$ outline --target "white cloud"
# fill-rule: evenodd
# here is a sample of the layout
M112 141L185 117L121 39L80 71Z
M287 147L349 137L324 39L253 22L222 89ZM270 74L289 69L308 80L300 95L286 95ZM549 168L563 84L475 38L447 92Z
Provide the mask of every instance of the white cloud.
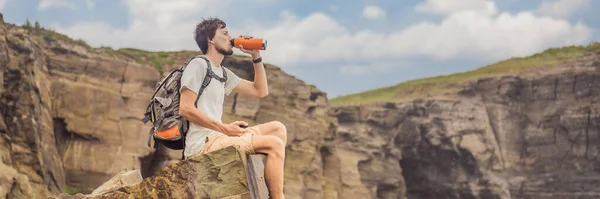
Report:
M292 65L339 65L342 72L353 73L363 72L356 63L368 63L378 70L386 70L395 63L416 57L440 60L458 58L494 60L530 55L550 47L584 43L591 38L591 29L583 24L572 24L565 20L538 16L531 12L523 12L515 14L497 11L494 2L470 0L466 1L480 6L473 7L466 4L445 4L437 0L432 0L418 6L420 10L448 15L438 23L423 21L389 32L373 31L368 29L352 32L330 16L317 12L302 18L284 10L275 24L243 23L242 27L229 27L232 35L245 34L268 39L268 50L260 52L268 62L284 67ZM83 39L96 46L109 45L116 48L125 47L132 47L150 50L163 50L198 49L192 37L194 27L197 22L198 12L203 16L211 16L230 6L231 0L222 0L217 4L204 1L155 1L129 0L131 26L126 29L119 29L100 22L87 22L69 27L56 27L58 31ZM474 8L486 8L478 10Z
M483 10L487 13L495 13L496 11L495 5L493 1L487 0L428 0L423 3L419 3L415 8L416 11L420 12L438 14L445 14L443 15L465 11L479 11Z
M494 60L517 56L526 56L550 47L585 43L591 36L591 29L581 24L571 24L567 21L556 19L539 17L527 12L516 14L490 12L495 9L480 11L463 10L454 12L438 23L428 22L421 22L393 32L384 33L368 30L363 30L352 33L332 18L322 13L315 13L302 19L291 16L287 17L274 27L254 27L251 31L253 35L260 35L269 39L269 49L263 53L269 60L282 65L318 63L369 61L376 62L394 60L398 61L403 59L415 57L424 57L438 59L444 59L461 58Z
M570 16L571 14L580 9L584 8L588 6L591 0L555 0L551 1L545 0L538 9L537 12L540 14L549 16L562 18Z
M370 19L374 19L381 18L386 16L386 12L381 8L377 6L365 6L363 10L363 17Z
M45 10L51 8L55 8L64 7L72 9L74 9L76 8L75 3L69 0L39 0L39 3L37 9L40 10Z
M188 49L198 49L193 39L193 34L194 28L199 19L194 17L199 15L204 16L210 16L218 14L231 0L221 0L217 2L181 0L175 1L128 0L127 3L130 13L130 26L125 29L121 29L114 27L102 22L86 22L68 27L64 27L56 25L50 26L58 31L66 33L70 36L83 39L93 46L108 45L115 48L132 47L150 50L179 50L183 48Z
M206 1L184 0L168 1L138 0L126 0L131 13L131 17L137 25L158 25L160 29L166 28L171 25L180 23L183 20L189 19L190 16L199 15L207 16L221 13L220 6L230 3L232 0Z

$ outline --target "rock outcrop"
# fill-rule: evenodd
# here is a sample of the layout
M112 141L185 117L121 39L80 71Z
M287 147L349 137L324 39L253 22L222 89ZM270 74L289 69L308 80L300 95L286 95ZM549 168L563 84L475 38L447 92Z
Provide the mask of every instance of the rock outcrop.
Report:
M357 190L371 198L440 198L503 198L600 198L600 173L598 169L600 149L597 144L600 140L600 107L597 103L600 97L600 53L590 53L576 60L565 62L556 68L539 75L539 71L527 74L481 79L456 94L433 99L418 100L407 103L378 103L369 105L341 107L337 108L339 125L335 141L338 152L336 165L343 165L339 172L345 178L356 179L352 190Z
M52 192L58 192L68 186L83 191L89 191L120 171L128 169L136 169L141 166L140 159L153 151L144 146L147 129L139 120L139 115L143 110L143 103L151 96L152 86L159 77L158 72L151 67L138 64L134 62L116 59L90 52L83 46L67 43L63 41L49 42L35 41L29 30L10 25L3 29L4 48L0 51L7 52L5 57L8 64L3 64L3 84L1 109L5 128L4 135L7 148L5 164L11 165L21 173L25 174L35 186L45 188Z
M96 190L91 194L83 194L79 193L72 196L62 194L57 197L50 197L47 199L64 199L68 198L81 199L113 199L146 198L161 199L166 198L189 199L210 199L214 198L249 199L265 199L269 198L265 183L263 173L260 169L264 169L262 162L264 161L262 155L250 155L244 154L235 147L232 146L181 161L177 163L166 166L153 176L136 182L120 184L109 181L105 184L112 188ZM115 179L121 177L115 175ZM131 181L136 181L134 177Z

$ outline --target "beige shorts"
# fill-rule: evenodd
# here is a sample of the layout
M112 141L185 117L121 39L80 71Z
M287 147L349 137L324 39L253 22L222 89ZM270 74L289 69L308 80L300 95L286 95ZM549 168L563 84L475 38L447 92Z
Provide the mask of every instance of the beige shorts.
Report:
M254 147L253 149L252 143L253 135L262 135L259 126L253 126L248 128L247 127L247 132L240 136L229 136L222 134L217 136L213 135L207 137L205 142L205 146L203 148L200 152L189 157L189 158L197 156L206 153L225 148L230 146L237 145L241 151L250 154L255 154Z

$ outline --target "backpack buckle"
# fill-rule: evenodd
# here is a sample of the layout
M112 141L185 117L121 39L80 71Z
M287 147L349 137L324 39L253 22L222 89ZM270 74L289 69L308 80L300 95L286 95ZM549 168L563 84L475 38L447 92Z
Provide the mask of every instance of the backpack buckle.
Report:
M140 120L145 124L146 123L151 119L150 116L149 112L146 112L144 115L146 116Z

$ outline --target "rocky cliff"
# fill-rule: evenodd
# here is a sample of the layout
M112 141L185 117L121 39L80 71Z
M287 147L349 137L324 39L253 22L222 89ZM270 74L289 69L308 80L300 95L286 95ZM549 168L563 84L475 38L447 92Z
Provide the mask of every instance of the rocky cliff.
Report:
M159 73L151 67L124 60L117 59L88 51L84 46L73 44L60 40L51 42L34 37L31 31L9 24L2 24L1 49L2 54L0 58L3 71L2 100L0 107L4 124L2 134L3 142L1 151L4 163L27 177L34 190L47 190L54 193L68 187L73 187L86 192L93 186L98 185L115 173L127 169L134 169L140 167L140 158L151 153L150 149L144 147L145 128L139 121L139 112L143 110L143 103L149 98L153 83L159 77ZM2 187L11 187L9 182Z
M232 94L226 98L224 121L243 120L255 124L277 120L286 125L288 131L285 176L285 191L287 198L504 198L599 198L600 173L598 160L599 126L597 99L599 84L600 52L591 52L576 60L566 61L551 70L537 71L511 76L481 79L468 85L458 93L401 103L377 103L358 106L332 107L328 105L326 94L315 87L287 74L276 66L266 64L270 95L261 99ZM33 29L4 23L0 20L0 105L0 198L40 198L71 189L87 194L122 170L141 169L145 178L155 174L161 169L178 161L181 152L162 149L155 150L146 146L148 126L139 120L159 78L198 52L175 52L155 54L167 61L158 61L144 51L95 48L39 28ZM249 58L234 56L225 59L224 64L241 77L252 81L254 73Z
M369 105L340 107L336 109L340 126L335 135L335 145L338 151L336 164L345 165L356 172L347 178L361 179L360 192L381 198L397 198L404 195L408 198L453 198L600 198L600 163L599 157L600 127L600 107L597 103L600 98L600 51L594 51L574 60L564 62L549 70L527 72L519 75L480 79L464 88L459 93L402 103L378 103Z
M0 20L0 66L2 70L1 100L0 145L1 166L0 179L0 198L44 196L74 189L78 192L88 193L122 170L141 169L146 178L168 165L177 162L182 152L162 149L156 151L146 146L149 124L144 125L140 120L157 81L171 69L178 66L198 52L173 52L168 61L159 68L143 61L149 57L137 57L141 51L116 51L108 49L95 49L43 28L28 28L6 23ZM326 137L331 137L336 127L335 116L327 104L325 94L315 87L289 75L273 65L266 65L269 83L270 96L260 99L233 94L226 98L224 122L245 120L252 124L277 120L285 124L289 132L287 139L286 193L291 198L320 198L322 175L320 148ZM243 78L253 80L253 68L249 58L235 56L227 58L223 63Z

